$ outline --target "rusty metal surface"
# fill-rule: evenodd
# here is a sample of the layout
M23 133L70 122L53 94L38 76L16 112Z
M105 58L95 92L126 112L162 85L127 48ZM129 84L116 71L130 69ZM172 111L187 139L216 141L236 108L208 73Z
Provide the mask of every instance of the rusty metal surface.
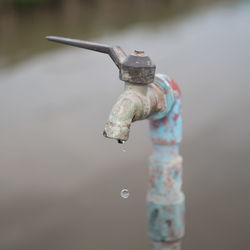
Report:
M149 184L147 197L148 205L148 233L154 240L165 241L170 241L177 240L183 237L185 228L185 197L182 188L182 159L179 155L179 144L182 138L181 98L181 94L177 83L166 75L158 74L155 79L155 83L165 92L166 109L149 117L150 121L150 135L153 145L153 152L150 158L149 177Z

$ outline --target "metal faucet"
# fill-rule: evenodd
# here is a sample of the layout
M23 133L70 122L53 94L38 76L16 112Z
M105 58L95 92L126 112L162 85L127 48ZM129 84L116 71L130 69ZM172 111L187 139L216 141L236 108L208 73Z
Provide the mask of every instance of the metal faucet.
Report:
M51 36L47 36L48 40L91 50L108 54L119 69L119 79L125 82L125 89L113 107L106 124L103 133L105 137L115 139L120 143L124 143L129 138L129 134L131 123L139 120L148 119L150 124L150 135L153 145L153 151L150 158L149 175L149 184L147 198L148 234L154 241L169 242L179 241L184 235L185 198L182 189L182 158L179 154L179 144L182 138L181 96L181 93L177 83L171 78L163 74L155 74L155 66L150 59L143 51L135 50L133 54L128 55L118 46L113 46L73 39ZM173 244L177 250L176 244Z

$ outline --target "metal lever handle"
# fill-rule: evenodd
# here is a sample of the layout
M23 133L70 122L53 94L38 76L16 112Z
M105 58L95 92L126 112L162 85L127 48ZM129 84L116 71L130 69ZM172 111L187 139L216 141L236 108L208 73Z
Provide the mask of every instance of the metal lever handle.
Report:
M95 43L92 42L75 39L61 37L53 36L47 36L46 38L47 40L60 43L77 47L95 51L103 53L109 54L112 59L120 70L121 66L121 65L123 61L124 61L126 57L126 53L118 46L111 47L111 46L103 44Z

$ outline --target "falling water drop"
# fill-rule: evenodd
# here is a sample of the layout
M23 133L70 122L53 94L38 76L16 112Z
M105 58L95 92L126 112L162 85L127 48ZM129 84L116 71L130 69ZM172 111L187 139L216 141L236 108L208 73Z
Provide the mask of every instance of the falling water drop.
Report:
M120 192L121 197L125 199L129 197L129 195L130 195L128 190L126 189L121 190L121 194Z

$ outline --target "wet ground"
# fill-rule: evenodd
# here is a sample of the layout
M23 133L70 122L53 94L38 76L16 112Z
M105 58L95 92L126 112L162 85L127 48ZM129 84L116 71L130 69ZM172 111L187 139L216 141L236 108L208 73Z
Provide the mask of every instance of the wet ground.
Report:
M122 151L123 146L102 137L102 131L110 110L123 88L122 82L118 81L118 72L114 64L107 56L74 48L66 48L62 46L59 50L38 56L23 63L0 71L0 114L1 118L0 131L0 219L0 249L54 250L83 249L89 250L104 249L134 249L139 250L149 249L150 242L146 235L146 210L145 197L147 186L147 169L151 146L149 138L147 120L133 124L129 141L125 144L126 152ZM157 71L174 77L179 83L183 93L184 107L184 138L181 149L184 160L184 186L187 202L187 229L182 250L204 250L213 249L228 250L235 249L248 250L250 246L249 230L250 224L250 187L249 183L250 169L250 118L249 114L250 96L250 75L249 70L250 52L250 5L246 3L234 5L220 5L177 20L171 23L153 23L150 27L139 25L108 37L99 37L96 41L121 45L124 50L130 52L134 49L145 49L157 66ZM122 199L119 192L124 188L128 188L130 195L128 199Z

